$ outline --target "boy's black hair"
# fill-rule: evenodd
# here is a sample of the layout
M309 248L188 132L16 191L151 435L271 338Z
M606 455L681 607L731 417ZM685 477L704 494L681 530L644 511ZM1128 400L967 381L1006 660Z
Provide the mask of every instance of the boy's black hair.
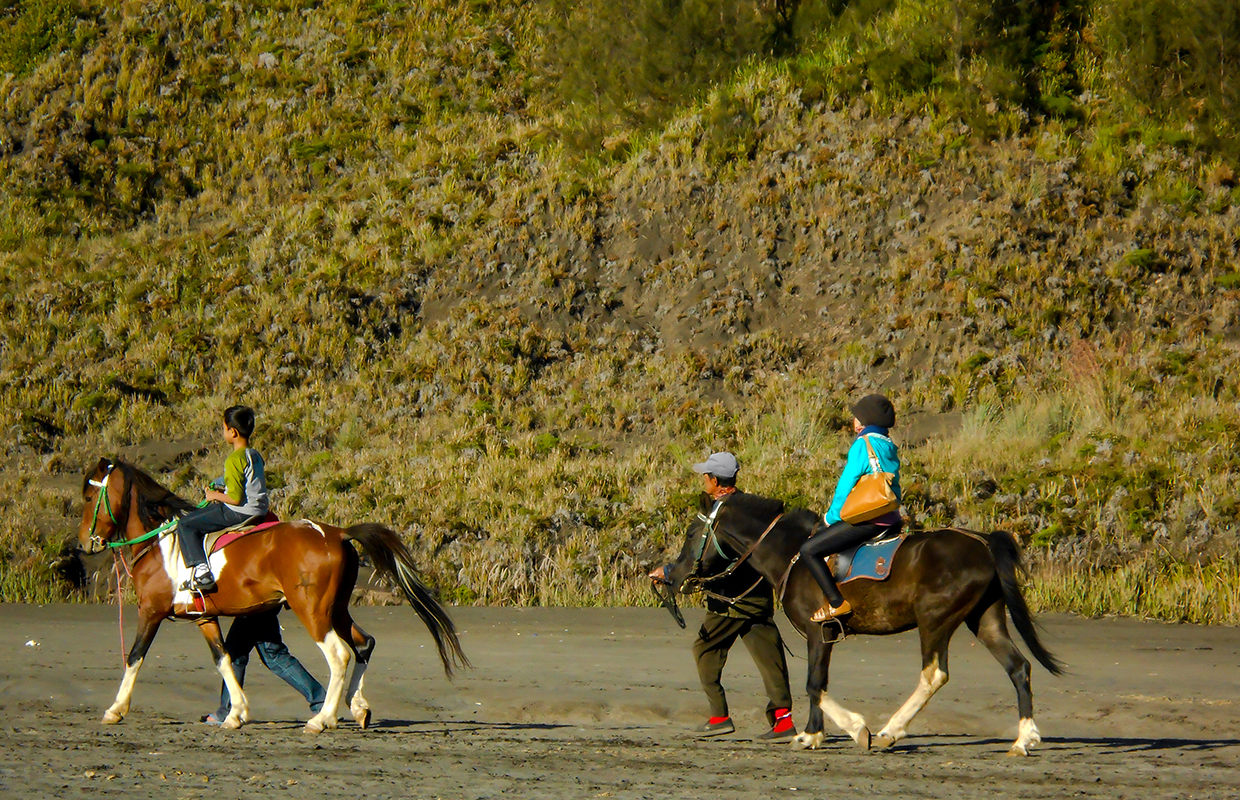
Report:
M236 430L246 439L251 438L255 425L255 413L253 409L247 406L233 406L226 409L223 414L224 422L227 426Z
M735 487L736 483L736 476L734 475L730 477L721 477L712 473L712 476L716 481L720 487Z

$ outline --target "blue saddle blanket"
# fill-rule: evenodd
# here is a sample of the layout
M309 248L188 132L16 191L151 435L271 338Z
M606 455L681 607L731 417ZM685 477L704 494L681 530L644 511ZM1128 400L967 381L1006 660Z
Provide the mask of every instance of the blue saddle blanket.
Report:
M832 556L827 563L838 584L862 578L874 580L884 580L890 575L891 567L896 551L906 538L903 534L888 538L864 543L854 548Z

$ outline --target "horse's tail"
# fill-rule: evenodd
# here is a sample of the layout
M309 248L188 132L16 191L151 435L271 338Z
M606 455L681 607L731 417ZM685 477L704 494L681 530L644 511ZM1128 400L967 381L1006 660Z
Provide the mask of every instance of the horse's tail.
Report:
M365 523L346 528L344 532L345 538L357 541L380 573L395 582L429 630L437 647L446 675L450 679L456 666L473 667L463 652L454 624L444 608L436 600L432 592L417 575L412 554L397 533L379 524Z
M1035 623L1024 598L1019 577L1029 574L1019 547L1012 533L1001 530L991 532L988 538L989 549L994 559L1004 601L1015 626L1034 657L1052 674L1061 675L1064 667L1045 647L1040 641Z

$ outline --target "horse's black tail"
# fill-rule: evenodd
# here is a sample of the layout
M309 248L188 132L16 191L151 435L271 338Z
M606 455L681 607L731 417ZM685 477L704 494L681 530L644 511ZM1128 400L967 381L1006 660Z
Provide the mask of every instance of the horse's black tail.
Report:
M456 666L473 667L463 652L454 624L444 608L438 603L430 589L417 576L412 555L397 533L379 524L365 523L347 528L344 532L345 538L357 541L380 573L395 582L429 630L434 640L446 674L450 679Z
M997 530L988 536L989 548L994 559L1004 601L1014 624L1033 656L1052 674L1061 675L1064 667L1041 643L1031 614L1024 598L1019 577L1028 574L1019 546L1013 535L1007 531Z

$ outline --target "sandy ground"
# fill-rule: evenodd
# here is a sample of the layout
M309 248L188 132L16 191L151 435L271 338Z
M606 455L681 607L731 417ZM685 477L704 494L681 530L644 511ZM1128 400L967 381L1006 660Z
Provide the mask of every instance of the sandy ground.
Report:
M1068 663L1072 674L1056 679L1035 667L1035 703L1045 743L1026 760L1004 756L1016 732L1014 691L995 661L962 630L953 643L950 681L891 753L862 754L837 732L819 752L798 752L754 740L763 729L761 686L745 648L734 649L726 678L738 734L700 742L687 732L706 712L688 649L700 615L690 612L690 630L680 632L663 611L630 609L453 609L475 669L449 683L441 674L428 635L408 607L358 608L356 617L379 641L365 689L378 721L368 732L343 721L339 730L312 737L300 730L308 714L299 697L255 662L247 682L255 721L238 732L208 728L196 721L211 708L219 685L200 635L191 623L165 624L140 676L131 715L117 727L98 723L121 678L115 606L0 606L0 796L165 798L316 797L485 798L489 797L760 798L889 796L925 798L1022 797L1240 797L1240 630L1054 616L1043 618L1048 646ZM835 650L832 695L866 717L876 731L915 685L918 666L916 635L851 639ZM286 615L289 645L317 676L325 676L324 660L291 615ZM801 639L788 629L795 696L806 672ZM804 723L807 701L798 699L795 718Z

